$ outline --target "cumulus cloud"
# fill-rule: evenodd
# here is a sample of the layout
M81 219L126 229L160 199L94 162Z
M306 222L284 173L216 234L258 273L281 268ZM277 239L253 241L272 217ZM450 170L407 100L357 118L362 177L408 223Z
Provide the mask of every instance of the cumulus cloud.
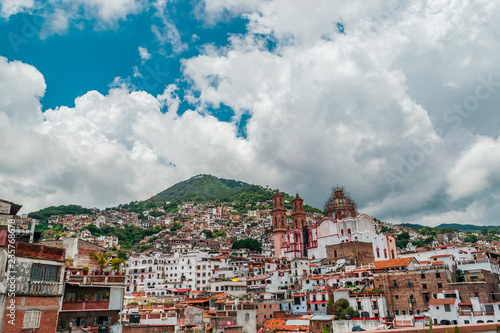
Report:
M35 1L33 0L3 0L0 5L1 9L1 13L2 17L7 18L20 12L28 11L33 9L35 6Z
M466 150L458 160L455 166L451 171L448 180L449 185L447 192L453 200L464 198L489 189L498 186L500 179L498 175L498 171L500 167L500 138L482 137L478 137L476 142L470 148Z
M139 55L140 53L140 58L142 59L143 63L151 58L151 54L148 51L146 47L138 47Z
M55 34L61 34L67 32L71 23L76 25L80 25L82 20L95 20L96 28L104 28L115 25L119 21L124 19L129 15L138 13L148 7L147 1L141 0L70 0L61 2L57 0L39 1L41 0L4 0L1 4L1 16L7 19L14 14L29 12L43 18L45 23L42 27L40 34L43 38Z
M228 46L205 45L198 56L182 60L182 72L190 87L180 95L177 84L170 83L158 97L135 89L126 84L115 84L105 96L93 90L76 99L74 107L61 106L41 114L39 100L45 88L42 76L32 66L14 62L0 62L1 76L17 78L9 88L19 90L20 97L4 106L2 124L20 124L21 114L30 119L26 140L45 144L33 176L21 177L11 173L2 180L9 192L34 207L46 204L77 202L82 204L104 206L147 197L178 181L201 172L280 188L290 193L298 191L307 202L319 207L329 194L330 187L338 183L345 185L364 212L395 222L419 222L432 225L444 222L485 223L500 213L497 169L500 163L495 152L499 149L497 104L499 80L494 71L498 66L500 22L494 17L500 6L494 2L414 1L410 3L378 1L318 1L315 6L282 0L250 1L205 0L200 15L209 23L239 15L247 19L247 34L230 36ZM187 49L166 10L166 1L156 1L155 6L163 24L152 28L161 43L171 43L175 53ZM224 122L211 115L213 111L229 109L231 122ZM244 115L250 115L245 127L245 137L238 136L238 125ZM178 115L182 96L194 107ZM29 164L30 151L25 151L22 164ZM14 170L15 166L5 163L4 170ZM11 152L5 143L1 151ZM34 190L20 193L19 188ZM30 89L23 91L26 81Z

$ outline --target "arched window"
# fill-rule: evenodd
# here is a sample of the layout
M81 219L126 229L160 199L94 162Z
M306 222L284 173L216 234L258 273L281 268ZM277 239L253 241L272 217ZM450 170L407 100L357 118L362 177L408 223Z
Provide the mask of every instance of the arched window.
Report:
M392 260L393 259L395 259L394 250L393 248L391 251Z
M351 233L351 229L349 227L347 230L347 233L350 237Z
M342 228L341 230L341 236L345 235L344 234L344 230Z
M387 260L387 249L384 248L384 256Z
M380 258L380 252L378 246L376 249L377 258Z
M338 251L334 250L334 257L337 257L337 252Z

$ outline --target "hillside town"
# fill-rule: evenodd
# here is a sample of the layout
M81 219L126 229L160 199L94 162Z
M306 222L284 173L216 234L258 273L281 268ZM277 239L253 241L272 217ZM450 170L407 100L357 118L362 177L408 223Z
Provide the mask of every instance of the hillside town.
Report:
M357 205L343 187L334 187L326 202L324 212L305 210L303 200L299 195L289 199L277 190L267 189L271 199L242 206L237 202L167 202L134 212L130 205L102 210L92 209L83 214L50 215L43 221L19 212L23 206L0 199L0 269L8 273L0 276L0 297L1 303L0 331L7 332L102 332L208 332L216 333L271 332L350 332L355 325L367 330L434 325L465 325L500 321L500 241L497 229L484 229L479 232L463 232L451 227L440 229L389 224L357 211Z

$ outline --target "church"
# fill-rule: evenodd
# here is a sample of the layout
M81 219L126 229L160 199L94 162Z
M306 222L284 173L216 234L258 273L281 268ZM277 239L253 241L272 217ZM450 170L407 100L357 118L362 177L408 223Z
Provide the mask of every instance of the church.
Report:
M365 249L362 253L350 254L360 263L374 261L393 259L397 258L396 240L393 236L377 233L374 220L366 214L358 214L356 204L346 192L343 187L335 187L325 205L326 216L310 226L306 224L306 215L303 205L303 200L297 195L292 201L292 211L289 217L285 208L284 196L277 190L273 197L273 208L272 212L274 245L275 257L291 259L301 258L318 259L330 259L334 260L344 258L339 252L345 253L347 249Z

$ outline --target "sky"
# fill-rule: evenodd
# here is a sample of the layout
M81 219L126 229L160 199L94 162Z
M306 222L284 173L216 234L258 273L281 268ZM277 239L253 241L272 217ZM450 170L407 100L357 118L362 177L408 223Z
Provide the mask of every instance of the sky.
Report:
M344 185L358 205L359 211L393 223L417 223L433 226L443 223L467 223L479 225L500 225L500 19L500 2L488 0L337 1L243 0L210 0L188 1L164 0L0 0L0 197L23 205L22 214L51 205L72 204L102 208L148 198L174 184L198 174L208 174L276 188L291 194L298 192L307 203L321 209L333 186Z

